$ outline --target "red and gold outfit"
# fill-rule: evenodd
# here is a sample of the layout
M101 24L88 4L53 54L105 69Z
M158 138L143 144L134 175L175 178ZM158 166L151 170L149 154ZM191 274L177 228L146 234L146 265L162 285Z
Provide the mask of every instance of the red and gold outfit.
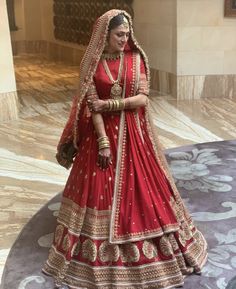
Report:
M195 227L166 168L166 164L154 135L149 118L148 106L137 109L112 112L106 112L102 114L107 136L110 141L110 146L113 162L106 170L101 170L97 164L98 147L96 134L90 113L86 104L86 98L91 95L96 98L109 99L112 84L106 73L100 57L90 80L85 78L83 85L89 84L84 97L79 99L75 97L68 123L65 128L59 145L74 140L78 150L67 182L64 191L53 243L48 259L44 267L43 271L55 277L57 285L66 284L71 288L171 288L183 284L184 275L194 272L199 272L206 259L206 243L203 236ZM138 94L149 95L149 79L147 62L143 52L133 40L131 35L131 40L124 53L125 68L121 78L121 85L125 90L125 97L131 97ZM114 79L116 78L119 67L120 59L110 59L107 63ZM113 10L108 14L107 23L112 16L121 11Z

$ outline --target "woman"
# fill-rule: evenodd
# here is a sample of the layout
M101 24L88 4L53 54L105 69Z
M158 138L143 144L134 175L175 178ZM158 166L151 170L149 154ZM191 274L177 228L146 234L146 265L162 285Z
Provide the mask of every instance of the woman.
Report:
M58 146L57 160L65 167L69 167L73 160L73 165L64 191L52 248L43 270L47 274L54 276L57 286L65 285L71 288L170 288L183 285L184 276L193 272L199 273L206 260L206 243L201 233L197 230L184 206L179 194L169 173L161 149L150 122L148 107L149 81L149 69L146 55L134 38L131 19L125 11L111 10L100 17L95 24L91 39L80 67L79 97L75 97L69 119L66 125ZM77 148L75 153L72 144Z

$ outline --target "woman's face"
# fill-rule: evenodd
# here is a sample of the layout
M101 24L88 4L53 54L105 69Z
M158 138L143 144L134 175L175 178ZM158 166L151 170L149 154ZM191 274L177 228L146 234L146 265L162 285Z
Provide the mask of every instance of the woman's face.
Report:
M108 39L108 43L107 52L112 53L118 52L122 52L124 49L129 37L130 33L129 27L127 25L121 24L121 25L113 29L109 32Z

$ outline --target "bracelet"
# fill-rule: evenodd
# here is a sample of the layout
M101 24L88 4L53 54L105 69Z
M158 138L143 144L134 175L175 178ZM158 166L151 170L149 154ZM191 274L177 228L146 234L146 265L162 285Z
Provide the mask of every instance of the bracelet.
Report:
M109 139L107 136L104 136L100 137L97 139L99 150L103 149L104 148L110 148L110 144Z
M108 111L115 111L124 110L125 106L125 103L123 99L109 99L108 102Z

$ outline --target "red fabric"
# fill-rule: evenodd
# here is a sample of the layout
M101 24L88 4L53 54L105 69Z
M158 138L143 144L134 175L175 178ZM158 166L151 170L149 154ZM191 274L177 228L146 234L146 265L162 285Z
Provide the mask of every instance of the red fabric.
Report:
M77 97L76 95L73 97L72 106L69 117L65 126L59 142L57 147L58 151L60 147L62 144L68 143L72 141L73 141L73 131L74 123L76 116L76 111L77 101Z
M127 130L125 167L123 179L122 196L122 200L118 209L120 213L119 218L119 225L118 235L148 231L152 231L165 225L173 224L177 223L174 215L169 203L170 197L172 194L167 179L156 161L151 142L149 138L142 114L140 109L139 119L142 126L142 133L144 137L144 143L139 134L133 111L126 111L125 114L127 126ZM113 195L116 164L117 145L120 114L104 113L103 116L107 135L111 143L111 150L113 158L113 165L103 172L96 164L98 152L96 136L93 126L91 118L87 119L87 126L84 121L80 127L83 137L79 146L78 154L75 159L73 167L64 192L64 196L73 200L82 207L86 206L100 210L106 210L111 208ZM104 99L110 98L111 83L100 61L95 75L94 80L99 98ZM126 97L130 96L132 87L132 52L127 52L125 58L125 63L127 63L127 74ZM119 63L119 59L108 61L109 68L114 79L116 80ZM141 60L141 72L144 73L145 68ZM120 83L124 84L124 72Z
M58 225L63 228L58 242L58 235L54 236L53 246L59 255L63 255L68 262L75 260L82 264L93 266L118 266L122 268L149 264L162 263L163 268L167 270L165 274L168 278L172 278L172 267L168 269L169 261L174 260L183 274L191 272L188 266L192 266L198 272L205 259L205 242L202 236L193 226L187 230L188 238L183 237L186 224L177 224L175 215L169 202L173 193L166 177L156 160L144 115L144 108L138 109L138 118L140 122L141 134L138 128L134 111L125 111L127 133L125 151L125 158L120 202L117 207L118 225L117 236L122 236L155 230L165 231L169 224L180 226L180 230L175 229L174 233L167 233L163 232L163 236L154 235L148 238L142 238L130 241L121 242L116 245L110 243L108 239L94 237L91 229L91 236L83 233L83 219L89 207L93 211L112 211L114 196L114 183L115 183L120 115L119 113L103 113L103 118L107 135L110 141L113 163L104 171L97 166L98 149L96 133L84 100L81 110L79 126L81 136L78 148L78 153L75 159L63 193L62 203L70 200L81 208L86 208L84 215L80 217L80 223L78 227L82 232L74 234L70 229L74 221L74 206L70 204L71 208L71 217L65 225L62 220L67 220L62 209L60 209L61 221ZM109 97L111 85L103 71L103 67L99 64L94 80L99 98L104 99ZM125 260L120 254L118 259L113 259L106 262L101 260L99 251L93 259L92 250L100 250L104 240L110 244L111 256L114 256L115 245L119 247L119 253L125 255ZM126 55L128 70L126 97L130 96L133 87L132 78L132 58L130 52ZM150 256L145 253L145 249L150 241L156 249L156 253ZM115 72L119 63L119 60L107 62L115 79ZM83 247L87 241L92 242L88 253ZM175 243L170 245L170 236ZM145 68L141 62L141 73ZM64 246L70 238L69 246ZM200 252L197 258L196 248ZM111 273L111 279L117 280ZM76 253L75 246L80 249ZM201 242L198 248L197 242ZM141 272L139 278L143 278ZM70 268L66 269L70 272Z

